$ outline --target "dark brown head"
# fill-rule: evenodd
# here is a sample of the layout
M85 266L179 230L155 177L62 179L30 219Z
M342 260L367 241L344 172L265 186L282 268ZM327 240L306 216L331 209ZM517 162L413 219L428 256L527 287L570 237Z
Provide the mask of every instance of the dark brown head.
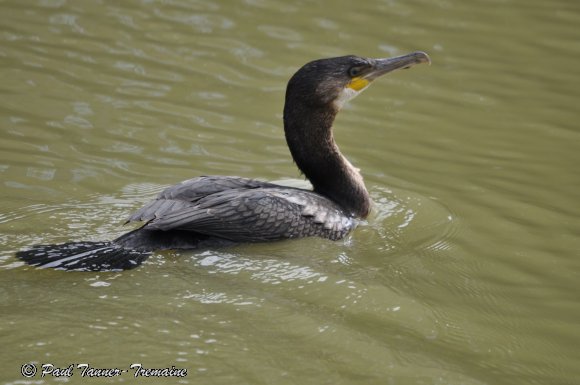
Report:
M375 79L385 74L398 69L407 68L420 63L430 63L430 58L426 53L419 51L393 58L382 58L376 59L359 57L353 55L316 60L308 63L301 68L293 75L288 84L286 94L286 104L303 103L313 106L331 106L340 109L345 102L356 96L367 87Z

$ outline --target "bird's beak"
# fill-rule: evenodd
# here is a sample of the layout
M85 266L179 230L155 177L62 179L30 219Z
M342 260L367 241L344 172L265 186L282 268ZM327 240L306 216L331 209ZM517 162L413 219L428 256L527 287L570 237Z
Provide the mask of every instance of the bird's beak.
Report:
M371 81L385 74L395 70L409 68L417 64L424 63L432 64L430 58L425 52L417 51L412 53L392 58L386 58L374 59L374 66L363 78L369 81Z

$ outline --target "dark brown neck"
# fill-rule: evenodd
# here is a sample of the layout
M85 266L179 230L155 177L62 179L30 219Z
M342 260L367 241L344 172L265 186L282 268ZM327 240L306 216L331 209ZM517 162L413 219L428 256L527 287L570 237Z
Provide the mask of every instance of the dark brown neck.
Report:
M329 198L338 204L346 211L353 216L363 218L369 214L371 204L371 200L360 174L341 153L333 138L332 127L337 111L334 107L324 106L306 106L302 104L294 104L289 105L287 101L284 111L284 124L286 139L292 156L298 167L313 185L314 191Z

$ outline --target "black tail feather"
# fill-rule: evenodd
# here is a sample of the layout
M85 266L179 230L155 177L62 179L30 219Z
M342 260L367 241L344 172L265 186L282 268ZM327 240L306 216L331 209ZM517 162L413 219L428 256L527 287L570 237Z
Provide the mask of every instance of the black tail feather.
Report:
M61 270L84 271L115 271L132 269L142 264L149 256L151 252L147 251L128 249L111 242L73 242L57 245L38 245L29 250L17 252L16 257L31 265L41 268L53 268Z

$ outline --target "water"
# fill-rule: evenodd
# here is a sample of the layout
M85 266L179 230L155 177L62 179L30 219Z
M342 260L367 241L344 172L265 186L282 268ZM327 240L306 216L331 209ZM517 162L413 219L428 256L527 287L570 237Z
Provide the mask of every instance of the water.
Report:
M0 169L2 192L0 207L0 339L1 383L55 383L51 377L26 379L19 372L25 362L63 367L84 362L96 368L128 368L134 362L148 368L185 367L189 375L166 382L200 384L576 384L579 372L580 212L580 142L578 102L580 4L570 1L371 1L297 2L254 0L229 4L207 1L142 1L122 2L42 0L0 2ZM211 250L158 253L138 270L120 273L66 273L24 267L12 253L36 243L110 239L126 231L121 225L125 217L167 185L202 174L224 174L275 180L299 177L282 137L281 116L285 83L296 69L311 59L351 53L370 56L392 56L420 49L430 53L434 64L396 73L380 80L339 114L334 132L343 152L362 170L376 204L374 216L343 242L312 239ZM130 371L103 382L143 382ZM75 369L72 383L80 382L80 369Z

